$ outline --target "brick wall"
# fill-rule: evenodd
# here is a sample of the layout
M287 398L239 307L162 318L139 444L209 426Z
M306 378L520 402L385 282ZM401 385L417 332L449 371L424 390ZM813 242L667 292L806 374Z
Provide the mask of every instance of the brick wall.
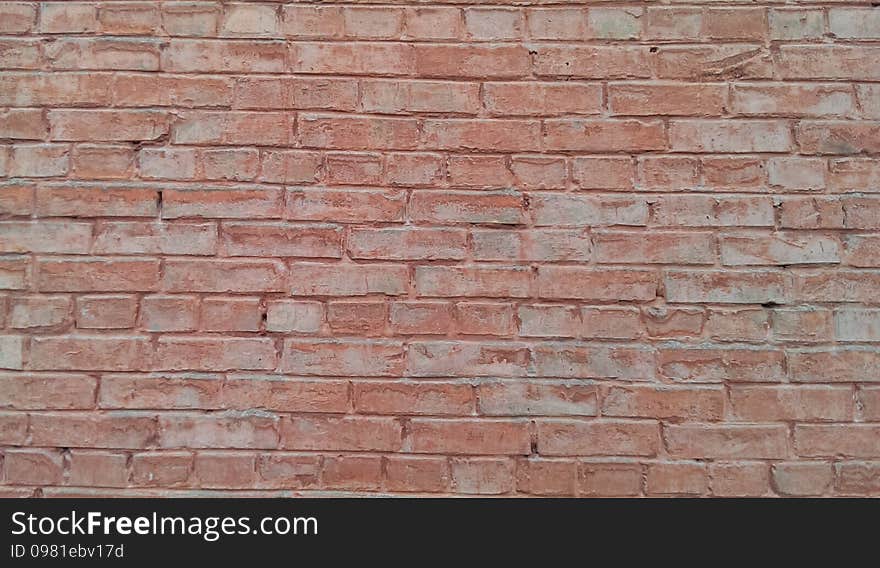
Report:
M533 0L472 4L390 0L382 5L245 2L0 2L0 495L326 494L330 492L567 495L859 495L880 493L880 8L858 0L586 3Z

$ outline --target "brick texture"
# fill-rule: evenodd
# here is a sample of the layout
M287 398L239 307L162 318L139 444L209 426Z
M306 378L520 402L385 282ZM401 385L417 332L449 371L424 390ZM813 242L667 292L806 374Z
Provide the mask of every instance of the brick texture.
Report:
M108 1L38 2L0 0L0 492L18 495L284 495L783 496L880 495L880 9L862 1L772 0L585 2L538 0L475 2Z

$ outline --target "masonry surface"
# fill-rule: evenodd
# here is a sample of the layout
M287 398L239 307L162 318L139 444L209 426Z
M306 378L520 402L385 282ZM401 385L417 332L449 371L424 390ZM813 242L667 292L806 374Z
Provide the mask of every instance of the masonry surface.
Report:
M388 2L381 4L235 2L0 2L0 496L400 494L638 496L878 495L880 486L880 9L860 1L636 2Z

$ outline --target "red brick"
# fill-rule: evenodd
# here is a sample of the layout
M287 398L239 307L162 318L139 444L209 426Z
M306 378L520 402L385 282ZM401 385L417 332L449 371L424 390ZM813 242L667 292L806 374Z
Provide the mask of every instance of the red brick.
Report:
M295 73L311 74L382 75L409 75L413 70L415 65L413 52L410 45L399 43L370 43L366 42L348 43L315 43L299 42L291 45L290 56L291 65L289 71Z
M100 370L115 371L148 370L153 366L153 348L146 337L135 336L121 337L105 336L35 337L31 344L29 368L37 370Z
M281 218L282 192L276 189L250 189L246 190L228 189L218 190L163 190L163 217L168 219L193 217L212 218Z
M24 445L28 434L28 425L29 417L26 413L18 412L0 412L0 442L9 445Z
M391 114L405 114L426 112L430 113L475 114L480 110L479 84L469 83L430 81L404 82L393 80L370 80L361 82L363 110L374 113Z
M569 496L575 494L575 488L577 476L577 463L570 461L558 461L538 459L519 459L516 466L517 484L517 492L541 496Z
M102 376L97 402L99 407L117 409L153 409L157 408L174 409L220 408L220 393L222 382L216 377L208 376L201 378L180 378L164 375L139 376L123 374L107 374Z
M413 419L410 425L407 443L412 453L442 453L454 455L527 455L531 449L527 423L523 421L499 420L459 420Z
M478 188L483 187L499 189L510 186L513 180L511 172L508 167L507 159L503 156L451 156L447 162L447 175L451 186L467 188L471 187Z
M9 39L0 42L0 62L6 69L39 69L42 64L42 60L39 42L31 39Z
M0 135L3 138L29 140L41 140L47 138L49 131L41 111L37 109L11 109L0 112Z
M631 159L624 157L597 157L576 157L572 163L572 176L575 183L583 189L626 189L632 187L634 174L634 167Z
M400 221L404 210L404 195L399 191L371 190L341 190L320 188L288 190L286 217L293 220L303 220L345 222L377 221Z
M661 387L632 385L632 386L609 387L602 396L602 416L654 418L671 419L684 419L698 421L717 421L723 419L725 395L722 389L713 387Z
M512 335L516 332L515 314L512 306L504 303L478 302L457 302L454 308L454 315L459 333L467 335Z
M559 261L588 260L591 255L592 244L588 231L580 229L535 229L533 230L475 230L471 232L473 255L476 260L503 260L512 262L528 260L541 261Z
M385 329L388 318L387 313L387 305L383 302L372 302L330 301L327 306L327 319L330 329L335 333L343 335L351 334L355 335L374 336L382 335Z
M835 490L842 494L851 495L876 495L880 490L880 477L878 477L878 462L843 462L835 465Z
M259 455L257 462L257 473L259 477L259 484L265 486L287 488L307 488L317 485L321 462L321 456L286 453L268 453Z
M786 374L785 354L781 351L768 349L723 348L673 348L660 349L658 360L661 374L673 380L700 382L782 382Z
M271 73L284 71L286 52L285 44L278 42L224 42L220 43L197 39L172 39L162 53L161 67L163 71L178 72L230 72Z
M565 378L615 378L644 381L653 379L655 375L655 355L653 350L640 347L625 347L570 343L541 343L533 349L535 371L537 376Z
M767 495L770 489L770 479L768 465L762 462L715 462L710 465L711 488L713 495L719 497L740 497L749 495L758 496Z
M293 416L281 422L280 437L281 447L285 449L309 450L346 451L398 451L401 446L401 424L393 418L381 417L323 417Z
M119 412L96 414L79 412L75 413L44 413L31 415L31 444L39 446L62 447L140 449L155 444L157 429L155 417L150 415Z
M664 125L660 121L650 120L616 119L550 119L545 122L544 145L547 150L556 151L598 152L635 152L665 149L667 144Z
M603 225L641 226L647 224L649 212L647 200L641 198L554 193L529 193L528 203L534 225L541 226L581 227Z
M216 227L210 223L177 222L160 224L143 222L109 221L99 223L95 230L95 242L91 251L100 254L162 254L185 255L212 255L216 248Z
M534 73L540 77L563 77L600 79L609 79L638 77L649 77L648 49L638 46L551 45L538 47L534 62Z
M541 122L529 120L481 120L455 119L441 120L429 119L424 121L423 129L424 147L442 150L515 151L536 151L541 149Z
M377 456L366 456L350 455L344 456L329 457L325 459L322 472L322 482L326 488L358 491L376 491L381 487L382 479L382 459Z
M329 116L309 114L303 114L298 116L297 125L298 139L302 147L334 149L413 149L417 146L419 137L418 124L415 120L403 118L386 118L374 117L368 118Z
M784 79L829 79L876 80L880 75L880 66L877 62L877 56L880 51L876 46L861 46L839 45L824 46L816 45L783 45L776 59L780 76Z
M287 4L282 7L282 25L281 29L284 35L291 37L304 38L337 37L342 35L343 22L341 8L334 6L303 6L292 4Z
M36 212L38 216L75 216L88 217L99 209L104 217L155 217L157 212L158 192L152 189L128 188L66 187L41 187L36 188Z
M169 125L169 117L165 112L149 110L132 110L120 111L98 110L51 110L48 115L53 140L69 141L86 140L133 141L151 141L162 137L168 133Z
M488 416L563 416L570 415L593 416L597 414L597 390L594 386L548 383L535 384L509 381L503 382L482 384L477 387L479 413Z
M157 260L150 259L142 260L107 259L101 260L91 258L80 260L42 260L38 262L38 286L41 291L148 291L157 289L159 274L159 264Z
M381 229L353 229L348 236L348 253L353 258L402 260L420 260L461 259L465 257L467 246L467 235L463 230L447 229L410 229L385 228Z
M14 2L0 8L3 19L3 23L0 27L0 31L4 33L24 33L29 31L34 28L37 18L37 5L20 2Z
M534 155L513 156L510 167L515 181L514 186L526 189L553 189L565 187L568 176L567 166L565 160L558 158L546 158Z
M880 368L880 355L870 350L863 350L856 348L849 349L841 348L830 350L826 348L813 350L793 351L788 355L790 376L794 382L819 382L824 383L847 382L867 382L876 381L877 373Z
M174 487L186 483L191 473L193 465L193 457L191 453L179 452L164 452L162 453L135 453L132 457L132 480L135 485L143 486Z
M67 409L87 409L94 406L96 387L96 379L87 375L71 374L12 374L2 373L0 377L0 393L5 402L3 407L16 410Z
M880 149L880 143L876 142L880 135L880 122L874 121L858 121L854 122L844 121L803 121L798 124L796 135L801 152L808 154L842 154L877 153Z
M134 2L126 2L99 8L98 19L101 25L102 32L112 35L132 35L157 33L160 28L160 15L158 7L148 3Z
M181 2L161 5L163 27L168 34L174 36L211 36L215 34L218 27L220 7L210 3L185 3Z
M460 11L457 7L435 6L406 8L405 19L405 37L420 40L430 40L455 39L461 37L463 24Z
M773 484L777 492L783 495L794 496L814 496L824 494L831 486L833 477L832 464L821 462L790 462L774 464L772 468Z
M402 372L404 364L404 354L403 345L397 341L325 340L298 340L290 339L285 341L280 367L283 372L293 374L329 376L346 376L352 374L358 376L397 376Z
M542 455L557 456L589 456L604 455L627 456L653 456L658 452L660 436L658 424L654 422L627 422L608 420L590 421L538 420L538 450Z
M516 488L515 467L514 462L508 459L484 458L473 458L469 459L454 459L451 464L452 470L453 488L456 493L479 495L498 495L511 492Z
M234 298L212 297L202 299L200 320L202 328L207 331L259 331L262 317L259 298Z
M147 296L142 299L140 312L141 324L145 330L153 332L162 331L192 331L197 327L198 311L198 299L194 296Z
M400 186L429 186L442 183L443 173L443 161L441 156L436 154L391 154L387 156L386 167L386 178L391 185Z
M330 185L379 185L381 180L383 164L381 156L374 154L357 154L335 153L326 156L324 182Z
M534 83L530 82L512 83L499 83L484 84L483 96L486 108L491 114L499 116L510 116L523 115L527 116L583 114L600 114L602 109L602 92L600 86L595 84L582 84L569 82L549 83Z
M528 52L524 46L510 45L414 45L414 70L421 76L430 77L517 78L527 75L530 64Z
M709 482L706 466L698 463L657 463L648 465L646 478L647 482L647 494L652 495L702 495L707 491Z
M583 40L587 33L586 18L586 12L579 8L553 8L535 8L527 11L527 23L530 37L534 39L551 40Z
M799 456L810 457L833 457L840 456L861 458L866 457L877 457L880 453L880 444L878 436L878 428L876 424L802 424L794 427L794 445Z
M768 35L768 26L766 12L763 7L747 7L745 8L711 8L706 12L705 25L705 32L710 38L717 39L740 40L762 40Z
M648 335L652 337L694 337L700 335L705 324L706 316L704 311L700 308L680 308L669 309L665 307L649 307L642 310L644 325Z
M1 189L0 194L0 214L5 215L30 215L33 210L34 200L34 187L30 185L20 185L16 184L10 185L4 184Z
M158 420L158 434L159 446L163 448L212 448L273 449L277 447L279 418L272 416L264 416L259 414L235 413L209 414L162 413Z
M413 221L447 224L474 223L497 224L519 224L524 222L525 216L523 196L514 192L484 192L450 191L446 192L424 191L414 191L410 199L409 214Z
M803 421L851 421L853 412L853 398L850 388L820 387L733 387L730 391L731 413L738 420L759 422L780 420Z
M445 458L423 457L396 457L389 457L385 463L387 489L391 491L410 492L442 492L448 490L451 478L449 465Z
M579 492L586 496L612 497L635 496L641 494L642 488L642 468L639 464L629 463L602 463L584 462L579 464L577 483Z
M202 151L200 155L202 162L203 177L212 180L243 181L250 181L257 177L259 166L259 151L252 149L216 149Z
M194 481L200 488L249 488L254 486L256 475L255 455L248 453L218 452L200 452L195 455L193 473Z
M5 478L6 483L13 484L38 485L57 485L62 482L63 472L63 459L61 453L55 450L25 449L13 449L6 451L4 460Z
M664 427L664 436L667 449L670 455L680 458L689 458L740 459L744 458L767 459L776 459L785 458L788 453L788 428L784 425L729 425L683 424Z
M132 148L125 146L87 145L79 145L74 148L72 159L72 172L75 177L83 179L126 179L133 175L135 160L135 154Z
M725 110L727 97L727 86L718 84L638 83L612 83L609 87L609 105L613 114L644 116L656 115L705 116L721 116Z
M358 382L353 389L354 405L357 412L363 414L370 414L457 415L470 415L474 406L474 392L472 387L466 384L424 383L395 383L391 382L371 383Z
M323 305L319 302L300 302L287 300L269 301L266 311L266 331L313 332L320 330L323 320Z
M220 31L220 36L241 37L272 37L278 33L278 25L277 10L270 5L231 5L224 10Z
M393 331L400 334L437 334L444 335L452 329L452 313L449 305L442 302L393 302L390 307L390 324Z
M690 232L686 233L652 233L649 239L644 233L635 232L627 233L614 233L608 232L595 234L596 247L593 255L598 263L626 264L631 263L642 264L649 263L672 264L713 264L715 260L715 239L711 233Z
M362 296L372 294L382 294L392 296L405 294L408 289L408 272L405 266L381 264L324 264L299 262L290 264L290 280L293 294L305 296Z
M318 178L323 161L321 154L316 152L276 150L266 150L261 153L262 167L258 180L267 182L300 183L314 183Z
M179 107L204 107L227 106L232 99L232 90L230 82L222 77L177 76L127 73L114 75L113 88L115 102L121 106L138 107L170 106Z
M778 272L756 271L747 272L737 271L670 271L665 274L666 299L672 301L727 303L785 303L790 285L786 275Z
M221 241L228 256L299 257L318 257L339 258L342 254L342 232L338 227L327 225L304 225L300 226L283 223L272 224L224 223L221 229Z
M710 120L679 120L670 122L669 129L670 145L673 151L682 152L711 153L787 152L792 148L793 142L788 125L781 121L742 120L738 121Z
M429 266L420 266L416 268L415 279L416 290L420 296L435 296L444 297L467 296L524 297L528 296L530 272L522 267L501 267L485 266L463 267Z
M37 177L41 178L65 176L69 173L70 166L69 149L66 145L46 144L21 144L12 147L9 159L8 175L18 177Z
M56 328L66 325L70 321L72 301L68 297L58 296L31 296L14 298L10 303L9 312L9 326L15 329L48 328Z
M40 14L40 31L44 33L73 33L94 32L98 31L98 15L97 6L83 2L70 3L52 2L46 4Z
M270 260L169 260L164 264L163 281L163 288L170 292L279 292L284 290L286 270L282 262Z
M224 371L233 370L270 370L276 368L276 354L273 342L266 338L221 338L223 339L190 337L182 338L160 337L157 347L156 368L163 370Z
M122 329L134 327L137 310L137 300L135 296L121 295L107 295L105 296L80 296L76 301L76 327L83 329Z
M128 477L127 456L123 453L72 450L70 454L69 472L67 481L68 485L90 487L128 487Z
M577 267L552 267L548 266L539 268L537 279L538 295L542 298L562 298L604 300L653 300L657 292L658 278L655 272L643 270L596 270Z

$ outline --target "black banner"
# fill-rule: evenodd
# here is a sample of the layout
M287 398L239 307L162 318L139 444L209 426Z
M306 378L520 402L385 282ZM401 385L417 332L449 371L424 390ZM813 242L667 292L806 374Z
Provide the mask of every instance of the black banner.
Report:
M143 562L261 562L280 559L286 563L317 562L325 564L352 558L410 564L441 560L466 564L479 555L492 559L548 561L569 558L590 561L599 551L612 552L622 561L655 554L657 561L679 551L693 555L709 547L724 557L747 557L765 549L788 548L792 555L807 553L812 557L840 539L833 558L840 559L858 550L858 543L873 547L875 503L869 500L690 500L338 499L222 499L120 499L0 500L2 543L0 566L86 562L92 565L139 565Z

